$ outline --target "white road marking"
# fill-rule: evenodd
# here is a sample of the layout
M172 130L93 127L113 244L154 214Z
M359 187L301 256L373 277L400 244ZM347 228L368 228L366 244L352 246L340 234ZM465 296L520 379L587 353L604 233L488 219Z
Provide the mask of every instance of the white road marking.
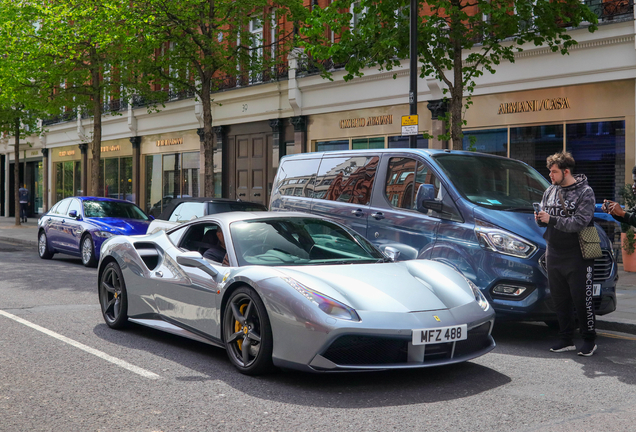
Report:
M47 329L4 311L0 309L0 315L4 316L15 321L34 329L84 351L94 355L102 359L149 379L158 379L161 377L154 373L128 363L122 360L90 347Z

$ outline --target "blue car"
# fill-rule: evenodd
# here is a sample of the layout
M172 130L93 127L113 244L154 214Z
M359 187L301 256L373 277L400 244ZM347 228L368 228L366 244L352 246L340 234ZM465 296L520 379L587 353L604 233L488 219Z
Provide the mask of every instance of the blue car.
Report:
M43 259L50 259L57 252L81 257L83 264L88 267L95 267L98 261L101 245L106 239L116 235L136 235L145 234L151 219L138 207L133 203L127 201L100 197L71 197L62 200L55 205L38 220L38 248L39 256Z

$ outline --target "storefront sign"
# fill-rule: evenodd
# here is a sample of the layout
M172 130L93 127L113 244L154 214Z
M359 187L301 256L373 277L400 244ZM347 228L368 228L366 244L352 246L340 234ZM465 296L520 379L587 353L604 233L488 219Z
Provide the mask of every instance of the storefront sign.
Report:
M156 145L159 146L163 146L180 145L184 143L184 142L183 138L174 138L176 139L172 139L160 140L156 141Z
M121 149L120 145L113 145L111 146L105 146L101 147L101 151L102 153L109 152L120 151Z
M40 153L40 151L31 151L30 155L33 156L38 156Z
M570 104L568 98L560 98L537 100L524 101L500 104L498 114L505 114L529 112L547 110L557 110L570 108Z
M369 126L384 125L389 125L393 123L393 115L385 115L383 116L371 116L367 118L357 118L347 119L341 120L339 125L341 129L353 128Z
M57 154L61 157L67 156L71 156L75 154L75 150L71 150L67 151L61 151Z

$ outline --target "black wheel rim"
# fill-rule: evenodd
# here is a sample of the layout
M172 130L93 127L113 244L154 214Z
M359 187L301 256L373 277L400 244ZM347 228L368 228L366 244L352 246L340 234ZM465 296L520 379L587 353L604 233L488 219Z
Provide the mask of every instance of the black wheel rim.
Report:
M255 303L252 298L245 294L239 294L232 298L228 306L229 310L228 317L225 324L226 342L226 346L231 356L239 366L246 368L250 367L258 358L261 346L261 318Z
M109 267L104 272L101 279L100 288L100 300L104 316L109 322L113 322L117 320L121 313L122 301L122 282L117 272L114 267Z

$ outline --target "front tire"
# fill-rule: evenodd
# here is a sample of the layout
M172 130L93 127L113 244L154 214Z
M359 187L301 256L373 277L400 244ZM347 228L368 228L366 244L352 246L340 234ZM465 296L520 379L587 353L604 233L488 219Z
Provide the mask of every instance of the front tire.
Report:
M97 262L95 254L94 245L90 234L83 236L81 243L81 252L82 262L84 266L89 267L95 267Z
M48 240L45 232L41 231L38 237L38 252L41 259L51 259L54 253L50 251L48 244Z
M256 292L247 286L242 286L232 293L225 308L223 322L224 342L230 360L241 373L248 375L258 375L271 371L273 367L272 359L273 341L271 327L265 306Z
M127 292L124 279L119 266L116 262L111 262L106 265L99 281L98 291L100 304L104 320L109 327L115 329L120 329L125 327L128 323L127 308Z

